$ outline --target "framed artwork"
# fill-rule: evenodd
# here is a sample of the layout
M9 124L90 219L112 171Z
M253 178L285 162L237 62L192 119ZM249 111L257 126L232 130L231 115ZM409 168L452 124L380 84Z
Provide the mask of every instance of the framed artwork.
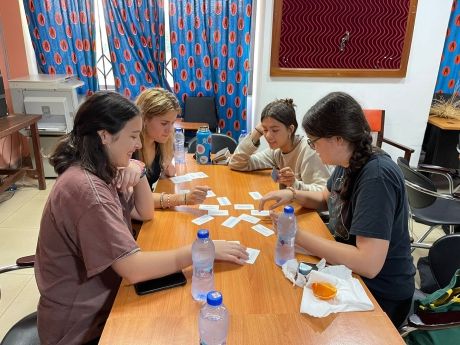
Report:
M347 1L339 0L320 1L316 0L274 0L272 43L270 76L309 76L332 77L405 77L406 73L418 0L388 0L384 1L354 0Z

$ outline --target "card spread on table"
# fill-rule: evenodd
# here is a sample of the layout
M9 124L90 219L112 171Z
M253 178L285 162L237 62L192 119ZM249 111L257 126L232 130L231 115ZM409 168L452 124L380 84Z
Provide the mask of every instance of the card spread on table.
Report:
M240 241L236 240L230 240L226 241L228 240L219 239L216 239L212 241L215 242L225 242L223 241L228 242L230 242L240 244Z
M244 220L253 224L255 224L259 222L260 220L259 218L246 214L242 214L238 217L242 220Z
M257 225L250 227L253 229L263 235L267 237L275 233L274 232L274 231L266 227L261 224L257 224Z
M263 197L262 196L259 192L255 191L253 192L249 192L249 195L255 200L259 200Z
M230 200L226 197L218 197L217 200L221 206L224 206L231 205L231 204Z
M190 192L190 190L186 189L182 189L181 191L180 189L178 193L181 194L185 194Z
M175 176L170 178L170 179L174 184L185 183L183 182L188 182L192 181L192 178L190 176L186 175L183 175L179 176Z
M233 228L240 220L240 218L238 217L231 216L223 222L222 225L229 228Z
M216 195L212 190L208 190L207 193L206 197L208 198L211 197L215 197Z
M254 205L252 204L235 204L234 207L234 209L239 210L250 210L254 209Z
M209 209L208 211L208 215L213 216L228 216L229 214L228 210Z
M201 225L215 218L206 214L200 217L193 219L192 222L197 225Z
M267 210L257 211L259 210L251 210L251 215L254 216L261 216L266 217L264 216L269 216L269 211Z
M199 209L204 210L219 210L219 205L200 204L199 207Z
M260 250L248 247L246 250L249 256L248 260L246 260L246 263L250 264L254 264L260 252Z
M191 173L186 174L192 179L208 178L208 174L207 176L204 172L195 172Z

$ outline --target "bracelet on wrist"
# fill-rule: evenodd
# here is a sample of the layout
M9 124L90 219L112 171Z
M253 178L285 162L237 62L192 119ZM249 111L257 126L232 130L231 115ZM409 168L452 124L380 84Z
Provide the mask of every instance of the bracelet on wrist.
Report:
M184 205L187 205L187 193L184 193Z
M292 187L288 187L285 189L289 189L292 193L292 197L291 201L294 201L296 197L296 190Z

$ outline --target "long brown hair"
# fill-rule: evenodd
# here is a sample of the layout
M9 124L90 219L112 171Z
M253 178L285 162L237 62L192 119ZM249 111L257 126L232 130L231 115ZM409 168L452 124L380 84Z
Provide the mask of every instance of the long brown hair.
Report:
M155 157L157 148L153 145L153 146L146 145L146 132L145 125L146 121L158 116L161 116L172 110L180 113L181 111L180 105L175 95L169 91L161 88L151 88L143 91L136 100L136 104L141 110L144 126L141 134L142 148L140 151L140 159L144 161L147 167L150 167ZM174 135L173 132L164 144L159 144L158 143L162 159L161 166L165 169L165 163L172 159L173 155L173 145Z

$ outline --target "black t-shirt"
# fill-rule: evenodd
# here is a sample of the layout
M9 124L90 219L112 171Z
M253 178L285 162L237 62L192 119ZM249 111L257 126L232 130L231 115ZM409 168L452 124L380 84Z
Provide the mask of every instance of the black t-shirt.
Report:
M408 206L404 183L404 178L399 168L388 155L382 153L373 155L360 172L353 183L351 200L347 203L343 202L337 192L341 187L345 169L337 166L327 184L327 188L331 193L328 203L330 218L329 228L337 241L356 245L356 236L382 239L389 241L389 248L383 267L374 279L362 278L373 294L392 300L402 300L412 297L415 288L414 281L415 270L410 251L410 241L408 227Z
M146 174L151 190L153 185L157 182L160 177L162 172L161 165L161 152L159 148L158 148L155 153L155 157L150 167L147 166L147 174ZM133 155L134 160L135 159L139 159L139 155L136 151ZM160 146L156 143L156 147Z

